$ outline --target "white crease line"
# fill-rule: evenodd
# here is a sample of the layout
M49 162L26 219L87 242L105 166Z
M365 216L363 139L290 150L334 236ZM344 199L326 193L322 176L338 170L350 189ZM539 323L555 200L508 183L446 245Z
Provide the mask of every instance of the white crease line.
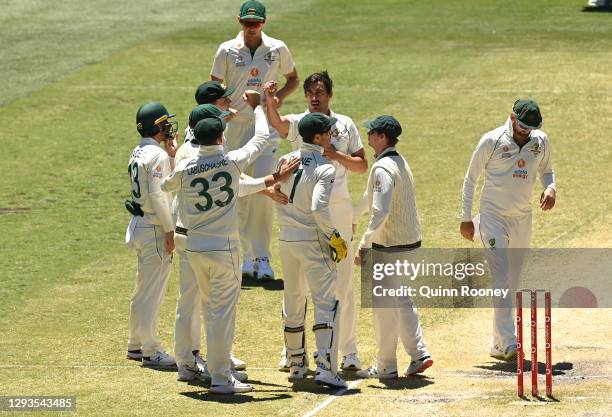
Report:
M324 401L318 405L312 410L304 415L303 417L311 417L315 415L334 401L341 396L343 396L349 390L354 388L365 380L361 379L360 380L356 380L349 383L347 388L343 388Z

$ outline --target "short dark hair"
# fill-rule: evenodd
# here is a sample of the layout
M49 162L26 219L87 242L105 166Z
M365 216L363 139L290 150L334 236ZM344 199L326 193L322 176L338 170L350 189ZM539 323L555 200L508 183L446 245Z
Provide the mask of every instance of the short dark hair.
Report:
M306 94L310 86L320 81L325 85L326 90L329 95L331 95L333 91L333 82L326 70L321 71L313 73L306 78L303 84L304 93Z

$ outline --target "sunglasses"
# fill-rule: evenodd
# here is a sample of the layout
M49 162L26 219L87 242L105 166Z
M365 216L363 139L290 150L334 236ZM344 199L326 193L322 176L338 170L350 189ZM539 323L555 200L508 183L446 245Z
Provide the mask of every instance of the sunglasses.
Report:
M240 24L243 26L251 28L256 28L261 26L262 24L263 26L263 21L245 20L240 20Z

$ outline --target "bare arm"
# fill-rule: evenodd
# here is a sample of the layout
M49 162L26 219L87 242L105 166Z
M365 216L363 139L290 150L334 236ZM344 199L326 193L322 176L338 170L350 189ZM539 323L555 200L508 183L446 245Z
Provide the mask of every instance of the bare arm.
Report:
M289 119L280 115L274 100L277 93L277 85L276 81L270 81L265 83L263 86L267 104L266 109L268 121L271 126L278 131L280 136L286 138L288 134L290 123Z
M337 150L333 146L329 149L325 149L324 154L325 157L330 160L336 161L346 168L348 170L352 172L361 173L365 173L368 169L368 165L364 150L363 148L359 150L351 155L345 154Z

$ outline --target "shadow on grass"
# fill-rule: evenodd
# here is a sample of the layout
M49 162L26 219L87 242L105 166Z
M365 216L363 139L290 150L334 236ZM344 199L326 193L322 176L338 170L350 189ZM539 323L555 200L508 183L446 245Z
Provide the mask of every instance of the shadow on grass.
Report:
M511 362L497 362L485 365L478 365L474 367L481 369L500 372L516 373L517 369L517 364L513 361ZM567 371L571 371L574 367L573 363L565 362L560 362L552 365L552 376L565 375ZM538 362L538 373L545 374L546 370L546 364L542 362ZM531 371L532 367L532 363L528 360L524 360L524 372Z
M582 12L589 13L594 13L592 12L599 13L608 13L612 12L612 3L611 5L608 1L608 5L599 7L593 6L587 6L582 9Z
M174 372L174 373L178 372L178 368L175 366L144 366L143 364L142 368L154 371L161 372Z
M210 402L215 402L225 404L235 404L252 403L288 399L292 398L292 395L286 393L280 394L272 394L269 396L258 398L253 397L251 392L249 395L243 394L234 394L230 395L216 394L211 394L206 391L199 392L184 392L179 394L195 400ZM255 390L255 394L270 391Z
M368 387L376 389L389 389L393 390L414 389L419 389L434 384L434 380L429 377L422 375L414 375L416 376L405 377L401 377L397 379L383 379L378 381L385 386L383 387L375 385L369 385Z
M319 385L315 383L314 379L309 378L303 380L294 382L290 389L294 392L305 392L317 394L338 395L342 395L342 396L359 394L361 390L356 388L352 389L340 388L330 388L325 386Z
M255 278L248 276L243 276L242 281L242 289L249 289L253 287L260 287L272 291L282 291L284 287L284 282L282 279L278 279L266 281L260 281Z

